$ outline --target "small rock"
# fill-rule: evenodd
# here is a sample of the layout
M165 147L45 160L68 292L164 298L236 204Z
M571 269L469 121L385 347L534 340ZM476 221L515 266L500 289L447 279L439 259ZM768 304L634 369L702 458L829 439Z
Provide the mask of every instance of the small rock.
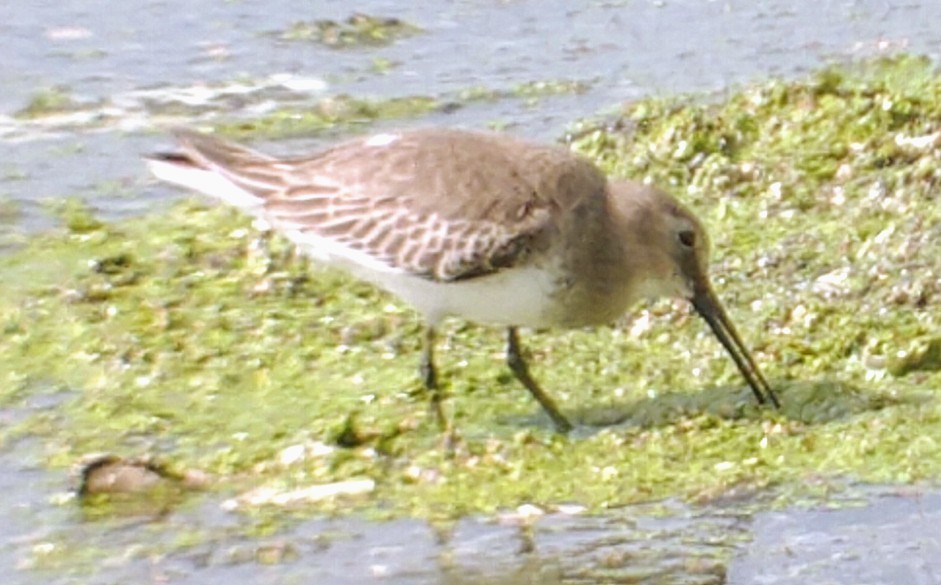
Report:
M375 481L371 479L355 479L344 481L310 486L292 490L282 490L270 487L259 487L222 503L223 509L230 511L243 507L256 507L266 505L285 506L308 503L313 503L340 496L357 495L372 492L375 488Z
M80 498L98 494L131 494L148 492L162 485L172 484L187 489L200 489L206 487L210 481L209 475L199 470L187 470L181 473L172 471L166 466L149 457L133 458L126 459L113 454L92 454L81 457L72 472L77 484L76 491Z

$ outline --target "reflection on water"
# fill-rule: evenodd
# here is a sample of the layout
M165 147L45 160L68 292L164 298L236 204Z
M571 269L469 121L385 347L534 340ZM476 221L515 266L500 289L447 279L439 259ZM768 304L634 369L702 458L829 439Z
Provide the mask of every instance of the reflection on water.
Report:
M219 501L201 497L174 510L148 516L112 515L91 520L83 516L74 501L62 501L60 477L37 470L6 454L0 458L3 468L17 471L0 476L0 486L8 505L0 510L0 563L16 569L12 583L230 583L429 584L680 583L685 584L826 583L934 583L941 572L941 541L936 534L941 515L941 493L852 487L825 507L756 512L756 502L740 502L722 506L691 506L672 501L613 509L602 517L573 513L537 514L530 506L495 518L466 518L447 528L409 519L379 522L350 518L300 520L269 533L258 519L224 511ZM22 450L29 454L35 446L24 445Z

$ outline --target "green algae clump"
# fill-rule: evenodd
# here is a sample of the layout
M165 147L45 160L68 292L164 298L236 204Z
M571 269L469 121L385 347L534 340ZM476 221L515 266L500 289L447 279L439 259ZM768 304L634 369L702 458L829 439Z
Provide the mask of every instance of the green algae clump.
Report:
M383 46L391 44L398 39L410 37L420 33L422 28L397 18L375 16L362 13L355 13L343 21L328 20L300 21L294 23L285 30L277 34L278 38L288 41L316 42L331 48L342 49Z

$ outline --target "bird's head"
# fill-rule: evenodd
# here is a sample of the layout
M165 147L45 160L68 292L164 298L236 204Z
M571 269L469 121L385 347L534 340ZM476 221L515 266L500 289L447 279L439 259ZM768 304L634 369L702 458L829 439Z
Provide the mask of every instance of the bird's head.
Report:
M672 196L658 189L649 186L626 182L613 185L614 203L622 208L622 217L629 218L630 245L638 255L638 269L644 276L644 281L638 284L641 293L650 297L665 296L680 297L688 300L703 318L730 355L760 403L769 402L777 407L779 402L745 345L722 304L713 291L708 271L710 246L709 238L702 224L695 215Z

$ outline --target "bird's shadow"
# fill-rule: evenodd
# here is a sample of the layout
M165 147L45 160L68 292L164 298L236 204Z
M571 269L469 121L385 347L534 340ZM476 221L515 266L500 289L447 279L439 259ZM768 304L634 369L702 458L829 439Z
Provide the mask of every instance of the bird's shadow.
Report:
M590 436L607 428L652 428L668 426L683 420L704 415L728 420L751 419L757 420L763 418L765 412L776 412L769 407L759 406L749 388L723 386L707 388L694 393L665 392L642 398L588 405L564 410L575 426L574 436ZM789 381L773 384L781 403L780 415L787 419L810 425L817 425L848 418L864 412L880 410L888 406L927 400L927 396L899 398L882 392L863 389L844 382L826 379L811 381ZM501 423L514 426L551 426L550 420L539 411L523 417L502 417Z

